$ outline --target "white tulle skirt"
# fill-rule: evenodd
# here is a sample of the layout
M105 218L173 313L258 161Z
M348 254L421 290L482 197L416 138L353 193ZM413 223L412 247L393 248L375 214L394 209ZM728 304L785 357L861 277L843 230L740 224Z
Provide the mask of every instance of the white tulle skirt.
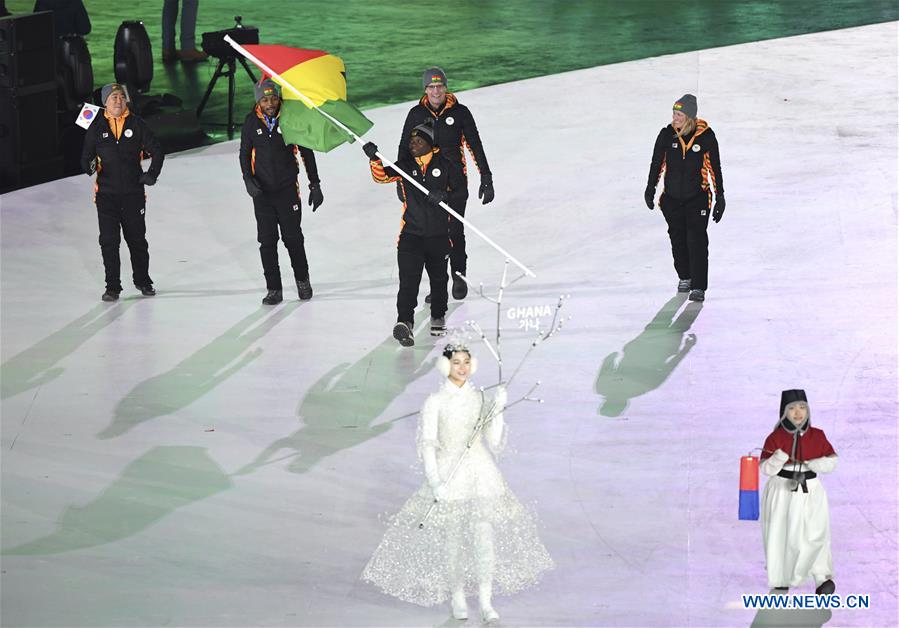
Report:
M448 599L455 587L462 586L468 596L476 594L481 583L491 582L494 593L511 594L535 585L543 572L553 567L553 561L538 536L535 515L523 506L506 487L501 493L465 499L448 499L437 504L421 529L419 525L434 500L426 483L407 501L399 512L391 518L383 539L362 573L362 578L390 595L405 601L425 606L438 604Z

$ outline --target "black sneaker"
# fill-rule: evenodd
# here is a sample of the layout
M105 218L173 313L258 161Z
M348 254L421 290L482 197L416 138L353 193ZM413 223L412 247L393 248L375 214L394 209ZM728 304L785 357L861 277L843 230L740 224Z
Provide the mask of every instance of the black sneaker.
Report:
M467 296L468 290L468 285L460 276L453 275L452 295L455 300L463 300Z
M446 325L444 316L438 318L432 317L430 325L430 335L439 337L441 336L445 336L447 332Z
M691 279L683 279L678 282L677 292L682 293L689 292L691 287Z
M414 338L411 323L403 322L402 321L396 323L393 329L393 337L398 340L401 345L405 347L410 347L414 345Z
M824 581L821 585L817 587L815 591L816 595L832 595L835 591L835 583L830 579Z
M308 276L306 280L297 280L296 282L299 298L301 300L308 300L312 298L313 292Z
M114 302L119 299L120 291L113 291L108 289L101 295L101 300L105 302Z
M152 284L140 285L135 284L135 287L140 291L142 295L147 297L156 295L156 291Z
M689 301L701 302L705 300L705 291L701 289L694 289L690 291L689 296Z
M283 298L282 294L282 290L278 289L279 290L270 289L262 300L262 303L266 305L275 305L282 302Z

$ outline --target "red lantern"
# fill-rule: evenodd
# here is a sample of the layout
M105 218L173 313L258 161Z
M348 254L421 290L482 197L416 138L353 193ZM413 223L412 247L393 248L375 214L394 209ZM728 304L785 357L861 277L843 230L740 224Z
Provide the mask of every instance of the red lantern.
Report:
M759 520L759 459L751 454L741 457L740 468L739 499L739 520Z

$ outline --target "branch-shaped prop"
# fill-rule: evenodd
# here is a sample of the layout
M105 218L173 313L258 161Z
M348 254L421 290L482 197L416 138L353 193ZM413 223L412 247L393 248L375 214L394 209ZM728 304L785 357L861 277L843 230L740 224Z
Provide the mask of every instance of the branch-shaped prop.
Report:
M564 303L565 299L570 298L570 295L563 295L559 297L552 321L547 332L538 334L519 363L506 383L509 384L513 381L527 359L536 347L554 335L562 329L565 319L560 319L560 311Z

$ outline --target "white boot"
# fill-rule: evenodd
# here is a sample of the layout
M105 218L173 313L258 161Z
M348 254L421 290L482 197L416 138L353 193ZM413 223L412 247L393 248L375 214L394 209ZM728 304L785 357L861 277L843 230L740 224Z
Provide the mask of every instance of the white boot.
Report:
M461 586L453 590L451 603L452 605L452 614L455 619L460 620L464 620L468 619L468 610L464 590Z
M482 583L479 588L479 598L481 615L484 622L493 622L499 620L499 615L496 610L492 607L492 585L491 581L486 583Z

